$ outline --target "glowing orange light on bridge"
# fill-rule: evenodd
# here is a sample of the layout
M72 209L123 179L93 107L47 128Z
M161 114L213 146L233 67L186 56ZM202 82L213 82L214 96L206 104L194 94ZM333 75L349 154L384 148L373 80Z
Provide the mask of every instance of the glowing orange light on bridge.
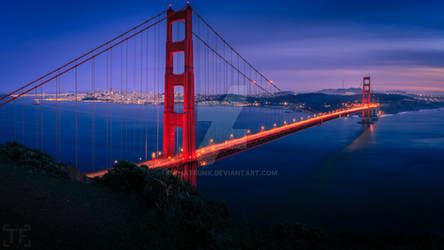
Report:
M265 143L271 139L275 138L280 135L290 132L294 132L314 125L321 124L325 119L330 120L329 118L338 118L370 108L377 108L379 104L370 104L369 107L361 106L350 108L348 108L344 111L333 112L332 114L324 114L308 119L301 120L301 121L289 124L288 120L286 125L279 126L275 123L271 129L265 130L265 126L261 126L261 131L254 133L249 129L247 134L239 138L235 138L233 133L229 134L232 140L228 140L221 143L213 144L200 148L197 153L193 157L194 160L198 161L198 165L203 166L208 164L208 159L214 159L215 155L225 151L226 152L235 149L241 145L245 145L245 139L247 138L253 142ZM158 168L171 166L172 164L181 163L185 160L182 156L178 155L176 157L168 159L160 159L142 163L152 168Z

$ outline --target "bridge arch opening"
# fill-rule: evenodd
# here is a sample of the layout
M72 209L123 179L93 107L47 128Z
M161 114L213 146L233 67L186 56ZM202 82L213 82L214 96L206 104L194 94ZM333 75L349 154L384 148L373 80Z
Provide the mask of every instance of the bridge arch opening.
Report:
M184 112L184 91L184 87L182 86L175 86L174 89L174 112L179 114L183 114Z
M173 42L177 42L185 40L185 24L183 20L179 21L176 21L171 24L172 26L172 40Z
M177 75L182 74L185 72L185 63L184 65L185 58L185 54L182 50L181 52L177 52L173 54L173 74Z

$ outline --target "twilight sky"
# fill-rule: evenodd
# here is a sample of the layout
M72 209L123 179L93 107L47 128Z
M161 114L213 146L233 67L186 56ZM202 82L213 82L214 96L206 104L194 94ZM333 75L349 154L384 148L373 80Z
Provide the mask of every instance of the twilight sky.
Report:
M227 0L199 1L191 1L192 6L212 24L240 53L285 90L306 91L343 87L359 87L361 76L371 74L376 89L383 90L399 89L408 90L444 90L444 1L395 1L391 0L379 1L320 0L302 1L237 1ZM0 42L0 83L7 89L15 88L45 73L167 8L170 2L177 10L185 5L187 1L113 1L96 1L92 0L62 1L41 0L37 1L6 1L0 10L1 33L3 38Z

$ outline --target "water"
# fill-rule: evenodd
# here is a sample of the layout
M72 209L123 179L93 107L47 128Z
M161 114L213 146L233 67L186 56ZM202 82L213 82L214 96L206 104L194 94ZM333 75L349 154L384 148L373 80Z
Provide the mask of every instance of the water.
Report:
M0 112L0 142L18 141L30 147L39 149L50 154L57 160L75 165L78 158L78 168L84 172L95 171L112 167L113 163L122 159L137 162L153 159L152 155L162 151L163 105L157 105L117 104L78 102L76 106L74 102L67 102L41 101L39 105L35 105L32 97L27 97L1 107ZM284 121L303 117L308 115L300 112L288 112L278 109L267 109L254 107L215 106L197 105L196 112L197 119L196 126L196 145L200 147L213 143L223 142L231 137L237 138L246 135L247 131L254 133L260 131L261 127L269 128ZM176 153L179 153L182 146L182 129L176 128ZM76 108L77 110L77 140L76 137Z
M398 232L444 232L444 151L444 110L426 110L418 112L414 112L382 117L370 129L358 124L359 118L340 119L289 136L244 153L220 161L208 168L221 169L272 169L277 171L277 176L241 177L237 176L223 177L202 176L198 178L198 186L206 195L223 200L228 204L236 220L257 224L266 224L272 221L293 220L330 231L355 231L379 233Z
M208 197L225 201L229 208L235 221L266 225L274 221L290 219L330 231L406 232L444 232L444 181L444 110L425 110L381 117L371 128L359 125L359 116L336 120L288 136L251 150L235 155L199 169L198 188ZM157 124L157 117L162 117L162 107L149 105L125 105L113 104L110 111L109 104L78 103L79 170L90 171L108 167L115 159L129 159L133 161L150 158L150 154L161 150L161 121ZM1 134L2 142L15 139L35 148L39 148L66 162L75 163L75 129L74 102L61 102L57 110L53 102L34 105L29 98L1 110ZM289 113L270 109L252 108L199 106L198 111L197 137L198 145L205 145L209 139L222 140L232 134L242 136L249 128L255 133L261 126L270 127L276 122L307 115L300 113ZM221 176L220 170L253 170L263 174L256 176L234 173L230 176ZM94 142L92 138L92 112L94 112ZM55 126L58 109L60 116L59 126Z

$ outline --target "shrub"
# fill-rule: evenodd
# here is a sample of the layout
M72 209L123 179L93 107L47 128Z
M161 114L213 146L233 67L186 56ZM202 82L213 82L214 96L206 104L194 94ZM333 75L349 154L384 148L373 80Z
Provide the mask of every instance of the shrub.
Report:
M147 207L156 209L160 213L160 218L164 221L162 230L170 234L177 233L182 237L182 242L190 240L195 242L187 242L190 244L207 244L214 241L214 237L220 237L219 231L223 227L228 216L228 208L222 203L205 199L197 190L195 187L184 181L167 169L149 169L144 166L139 167L133 163L126 161L120 161L117 165L100 178L96 176L93 180L94 183L114 188L126 192L138 193L143 199ZM193 241L198 236L200 242Z
M27 168L29 173L36 174L44 174L63 179L68 179L83 180L84 175L73 166L68 164L64 164L60 162L56 162L51 156L44 152L35 149L31 149L17 142L9 142L4 146L0 145L0 153L5 156L9 158L13 161L18 165Z
M144 180L147 173L147 169L145 166L139 167L131 162L125 161L120 161L115 167L111 169L101 178L98 177L94 178L94 182L120 190L128 192L133 192L140 193L143 191L145 184Z

